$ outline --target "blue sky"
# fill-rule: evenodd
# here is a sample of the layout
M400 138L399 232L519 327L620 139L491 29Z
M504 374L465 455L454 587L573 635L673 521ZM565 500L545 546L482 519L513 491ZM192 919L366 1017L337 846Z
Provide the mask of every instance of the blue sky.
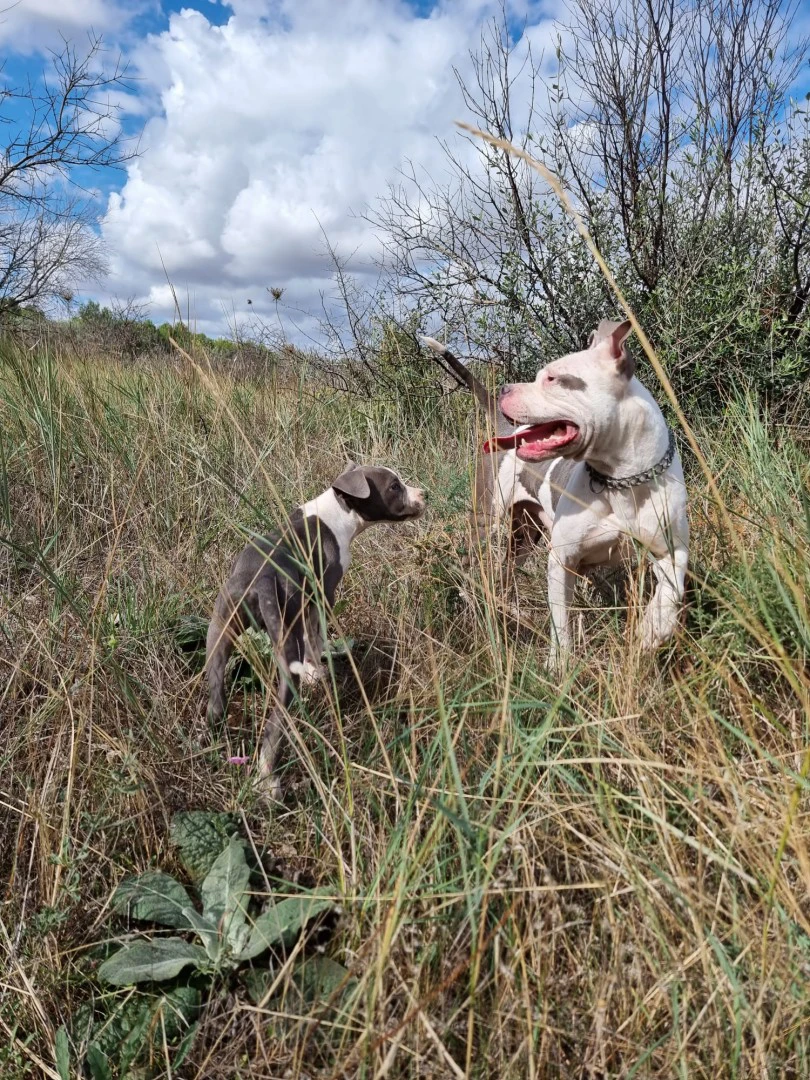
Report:
M280 286L302 333L318 336L317 319L299 313L317 312L333 275L324 236L359 275L370 274L381 243L362 215L399 179L399 169L408 160L436 176L446 167L437 139L456 139L453 120L465 114L452 66L467 72L484 23L499 11L499 0L239 0L153 3L149 0L22 0L0 20L0 45L6 56L5 78L11 85L40 80L51 49L65 37L81 48L91 31L103 35L110 63L120 52L130 67L132 93L122 99L124 132L139 135L140 155L123 169L77 176L83 186L94 191L94 207L109 257L110 274L103 284L83 291L100 299L136 299L158 322L173 315L172 285L199 328L213 334L248 315L277 316L268 289ZM553 24L547 13L557 0L514 0L510 12L541 51L549 42Z
M498 0L233 0L228 3L137 0L22 0L0 16L0 41L6 84L37 83L48 63L48 51L66 37L81 49L92 30L103 35L110 62L120 53L130 66L132 93L122 99L124 131L139 135L140 155L125 168L79 178L95 192L94 208L109 257L110 273L104 283L83 291L102 300L135 298L158 322L173 315L171 282L199 329L214 334L251 315L276 316L268 288L283 287L290 311L317 312L332 283L323 234L359 275L372 273L381 242L362 215L400 178L399 170L408 160L438 181L448 174L438 139L457 139L453 121L466 115L452 67L471 77L469 51L476 48L485 22L499 12ZM512 0L509 9L517 37L554 63L555 17L563 13L563 0ZM317 318L297 315L299 330L318 338ZM808 3L801 4L800 20L808 24Z

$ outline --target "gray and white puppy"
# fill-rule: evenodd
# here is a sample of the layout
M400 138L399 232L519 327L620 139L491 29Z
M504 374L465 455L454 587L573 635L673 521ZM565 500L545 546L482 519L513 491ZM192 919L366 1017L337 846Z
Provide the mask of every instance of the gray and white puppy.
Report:
M266 722L259 756L263 787L271 798L280 799L281 787L275 771L284 715L301 681L312 682L324 675L322 666L324 614L332 608L338 587L350 563L350 542L373 523L402 521L420 516L425 507L425 496L421 489L409 487L389 468L350 464L324 493L296 509L278 533L254 539L243 549L217 599L208 632L206 666L209 688L208 721L220 719L227 708L224 687L225 668L239 635L249 626L265 629L273 643L278 670L277 701Z

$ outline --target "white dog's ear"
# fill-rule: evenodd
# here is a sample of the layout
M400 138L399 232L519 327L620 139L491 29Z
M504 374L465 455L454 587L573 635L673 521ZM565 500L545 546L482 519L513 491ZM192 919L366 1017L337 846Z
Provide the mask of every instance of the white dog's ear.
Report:
M349 462L346 469L332 484L333 489L342 494L361 499L367 498L370 494L370 487L365 474L354 462Z
M595 347L604 343L607 344L611 359L615 361L618 372L629 380L633 376L635 369L635 363L630 355L626 352L625 342L632 330L632 324L629 320L619 323L602 320L593 335L590 347Z

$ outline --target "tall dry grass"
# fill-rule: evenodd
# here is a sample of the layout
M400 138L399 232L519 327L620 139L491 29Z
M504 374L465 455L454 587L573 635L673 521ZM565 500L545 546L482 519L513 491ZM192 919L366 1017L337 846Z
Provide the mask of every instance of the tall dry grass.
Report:
M630 637L641 585L631 574L629 615L593 591L579 597L584 642L579 664L562 686L542 670L548 635L542 552L513 589L503 587L497 549L480 552L471 571L462 569L470 468L478 437L468 401L426 400L417 416L392 402L353 400L300 376L263 384L209 374L201 356L178 370L145 369L4 350L0 372L0 822L4 888L0 940L7 961L0 983L0 1076L55 1076L54 1033L94 989L87 947L119 932L108 901L120 877L151 865L173 866L166 824L176 808L235 809L287 867L333 888L345 911L327 950L355 973L360 983L347 1014L331 1025L281 1017L233 993L212 999L181 1077L804 1077L810 1075L810 869L808 803L809 524L807 447L763 420L749 402L730 403L724 428L695 432L723 501L724 518L702 472L689 464L694 578L685 628L677 644L653 658L640 654ZM251 753L269 702L260 685L238 683L228 724L212 732L205 723L199 655L179 649L188 618L205 616L245 530L261 528L329 484L348 455L392 466L430 489L430 513L418 524L373 529L359 538L335 617L336 631L355 640L352 662L336 663L331 683L303 700L286 744L285 807L270 814L256 799L249 771L226 764L230 754Z

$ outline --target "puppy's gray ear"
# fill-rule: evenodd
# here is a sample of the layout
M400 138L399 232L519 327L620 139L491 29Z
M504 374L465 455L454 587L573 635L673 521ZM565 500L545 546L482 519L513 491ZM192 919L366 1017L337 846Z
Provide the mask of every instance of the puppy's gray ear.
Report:
M367 498L370 494L370 488L365 473L354 462L350 462L345 470L332 484L333 489L342 494L361 499Z

